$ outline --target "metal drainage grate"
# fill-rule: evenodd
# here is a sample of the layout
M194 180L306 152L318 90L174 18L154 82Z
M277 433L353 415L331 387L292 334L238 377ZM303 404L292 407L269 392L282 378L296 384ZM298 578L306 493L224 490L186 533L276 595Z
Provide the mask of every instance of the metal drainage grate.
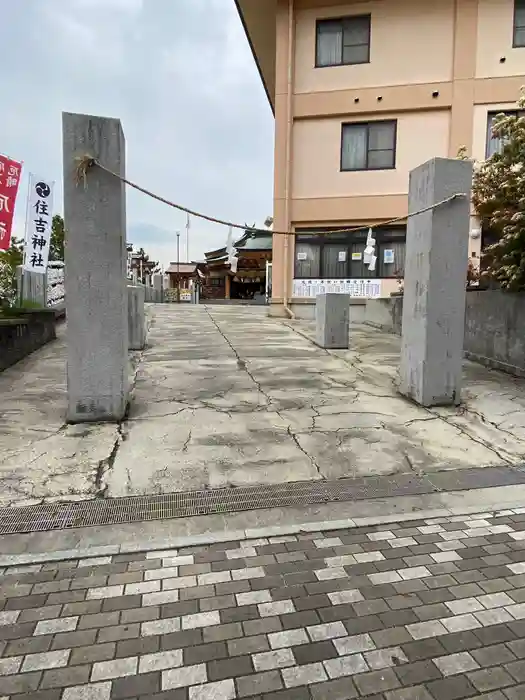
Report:
M296 482L282 484L208 490L148 496L139 496L68 503L58 503L18 508L10 507L0 509L0 535L117 524L281 507L301 507L318 504L400 496L419 495L447 491L525 484L525 472L524 468L498 467L487 467L471 469L443 471L423 476L404 474L399 475L346 478L334 481Z

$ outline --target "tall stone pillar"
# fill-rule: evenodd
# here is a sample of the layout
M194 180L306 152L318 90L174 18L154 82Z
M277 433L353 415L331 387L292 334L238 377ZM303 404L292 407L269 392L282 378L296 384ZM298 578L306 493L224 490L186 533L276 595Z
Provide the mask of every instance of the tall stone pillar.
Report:
M63 113L64 215L67 236L65 254L66 271L67 361L68 421L74 423L101 421L119 421L125 416L128 399L128 313L125 186L120 180L95 166L87 170L85 181L76 182L77 157L92 156L118 175L125 176L125 141L120 120L79 114Z
M154 299L155 302L160 303L164 302L163 293L163 274L154 274L153 277Z
M408 219L406 253L399 391L423 406L458 404L460 400L462 370L469 234L470 196L472 181L472 165L470 161L436 158L418 167L410 173L409 197L409 213L415 212L432 206L456 193L467 194Z

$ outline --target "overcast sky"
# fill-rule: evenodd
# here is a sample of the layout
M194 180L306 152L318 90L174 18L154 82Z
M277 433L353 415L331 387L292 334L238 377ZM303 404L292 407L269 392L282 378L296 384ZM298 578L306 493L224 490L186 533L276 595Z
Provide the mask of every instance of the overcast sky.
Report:
M28 172L56 180L56 210L62 213L61 111L69 111L121 118L127 142L127 177L167 198L212 215L241 223L260 224L272 213L273 161L273 118L233 0L19 0L2 3L0 85L0 152L24 163L25 176L18 196L15 235L23 235ZM185 215L128 188L128 242L141 245L164 265L176 258L176 229L185 234ZM225 245L227 229L194 219L191 223L190 258L201 258L205 251Z

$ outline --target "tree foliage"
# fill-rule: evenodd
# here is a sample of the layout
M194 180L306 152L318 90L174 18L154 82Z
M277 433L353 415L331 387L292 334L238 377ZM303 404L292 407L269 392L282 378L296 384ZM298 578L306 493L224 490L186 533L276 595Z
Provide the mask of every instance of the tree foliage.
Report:
M491 234L497 238L496 242L486 248L482 256L483 266L482 278L495 280L503 289L514 292L525 290L525 116L501 114L496 118L493 129L493 134L504 141L504 145L501 151L475 167L472 198L478 215L484 228L490 230ZM525 94L523 90L518 105L518 110L525 110Z
M64 221L61 215L57 214L53 216L52 223L52 227L50 243L50 254L49 259L52 261L64 261L65 249L65 234Z
M11 306L15 303L16 297L16 268L23 263L23 240L14 238L11 239L11 245L9 249L5 251L0 251L0 306Z

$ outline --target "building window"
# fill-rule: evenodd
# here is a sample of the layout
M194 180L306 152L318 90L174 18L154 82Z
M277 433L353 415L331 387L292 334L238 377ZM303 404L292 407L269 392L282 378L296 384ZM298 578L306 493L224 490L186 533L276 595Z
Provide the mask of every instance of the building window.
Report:
M370 39L371 19L370 15L360 15L346 18L317 20L316 45L316 67L323 67L369 63L370 59Z
M331 233L326 229L301 233L297 233L295 245L295 267L294 278L299 279L332 279L395 278L404 276L406 231L404 227L375 229L377 263L375 270L369 270L363 259L367 234L366 230L344 233Z
M525 0L515 0L514 11L513 41L513 47L525 47Z
M295 253L296 276L307 278L318 278L321 276L320 259L320 248L317 241L309 242L307 237L300 237L296 238Z
M501 136L495 136L493 133L493 128L496 117L503 113L500 111L498 112L492 112L488 113L487 126L486 157L489 158L496 153L502 153L504 147L506 143L506 139ZM525 116L525 112L514 110L503 112L506 116L513 116L520 117Z
M377 121L366 123L348 123L342 125L341 160L341 171L379 170L395 169L397 121L393 121Z
M219 287L223 287L224 285L224 278L210 278L209 281L210 286Z

